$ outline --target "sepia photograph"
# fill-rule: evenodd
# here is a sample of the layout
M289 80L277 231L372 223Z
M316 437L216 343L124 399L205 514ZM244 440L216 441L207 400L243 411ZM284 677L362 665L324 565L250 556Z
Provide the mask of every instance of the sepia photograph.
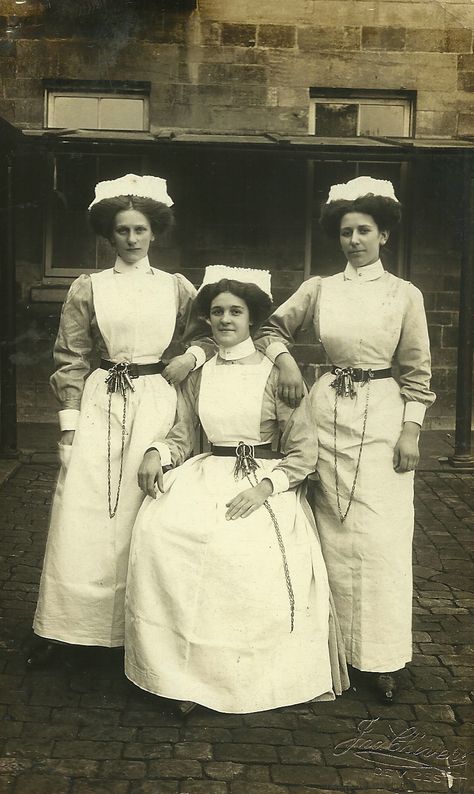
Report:
M474 791L474 454L472 445L474 264L474 0L0 0L0 794L467 794Z

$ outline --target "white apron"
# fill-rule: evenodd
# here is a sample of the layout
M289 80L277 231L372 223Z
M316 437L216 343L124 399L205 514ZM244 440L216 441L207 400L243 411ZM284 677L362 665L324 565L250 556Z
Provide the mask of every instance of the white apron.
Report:
M393 378L373 380L370 385L366 432L354 498L345 522L341 523L337 509L334 462L334 410L335 390L330 386L335 376L328 372L317 382L315 403L319 442L319 457L317 468L320 480L316 487L314 508L330 582L345 643L348 663L359 669L376 672L393 671L401 668L411 657L413 496L413 472L399 474L394 471L392 462L393 450L402 429L404 405L399 386ZM340 275L322 280L319 318L321 342L334 366L380 369L389 368L398 342L403 315L405 282L398 280L388 288L382 279L367 281L345 280ZM338 397L337 464L342 512L346 509L355 473L365 412L368 386L355 383L356 398Z
M137 484L137 473L144 452L154 439L165 436L174 422L176 406L176 391L159 375L146 375L133 380L134 392L128 392L128 401L123 472L118 509L114 518L109 519L107 462L108 396L105 383L106 371L98 368L87 379L82 398L79 420L72 447L60 447L62 464L54 500L34 627L38 635L74 644L120 646L124 641L124 596L131 532L143 495ZM174 333L177 307L172 277L164 272L118 274L111 269L92 276L93 298L97 321L111 360L144 364L159 361ZM113 393L111 404L111 489L113 506L117 492L122 430L123 398Z
M125 670L128 677L143 689L168 698L194 701L221 712L242 713L271 709L320 697L333 699L328 642L329 598L327 578L319 543L302 507L300 489L278 494L270 498L284 541L295 600L294 631L290 631L290 603L281 554L274 526L264 506L247 519L225 520L226 503L251 483L233 478L234 457L217 457L206 454L197 456L165 475L165 493L156 499L145 498L134 528L127 586ZM260 420L264 388L272 365L266 358L258 365L216 366L215 359L204 365L199 400L199 414L209 440L216 445L236 445L239 441L260 444ZM278 460L260 460L259 480L277 464Z

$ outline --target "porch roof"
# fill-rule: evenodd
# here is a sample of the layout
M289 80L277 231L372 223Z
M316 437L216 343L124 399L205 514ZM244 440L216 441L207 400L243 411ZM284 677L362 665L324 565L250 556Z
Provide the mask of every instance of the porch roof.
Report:
M221 133L164 129L155 133L107 130L59 129L28 129L22 131L25 139L39 139L45 144L53 146L59 142L65 144L72 142L96 144L136 144L141 146L157 145L199 145L238 148L278 149L305 150L312 152L338 151L342 153L357 149L358 151L396 153L402 155L434 152L454 155L460 153L474 151L474 136L465 136L445 138L427 137L395 137L373 136L347 137L317 137L313 135L288 135L270 132L242 133L237 132Z

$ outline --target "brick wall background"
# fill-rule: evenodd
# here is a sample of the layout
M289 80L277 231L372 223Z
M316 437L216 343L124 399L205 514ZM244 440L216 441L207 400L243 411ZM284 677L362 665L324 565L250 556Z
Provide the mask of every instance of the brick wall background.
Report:
M40 0L18 5L11 0L0 0L0 115L24 129L42 128L44 109L42 78L151 80L150 115L152 133L185 130L224 132L306 134L308 127L309 86L416 90L416 136L474 135L474 105L473 2L367 0L200 0L193 11L188 3L135 2L132 7L117 0L53 3L49 12ZM174 181L177 194L178 231L170 247L157 253L156 265L180 270L198 282L205 264L215 262L272 267L277 303L302 281L305 237L306 164L299 158L279 159L201 153L175 159L157 154L151 165ZM424 292L433 346L434 386L440 396L428 419L433 427L453 427L461 223L457 177L431 161L417 170L411 182L414 237L411 278ZM19 391L20 419L51 422L55 409L46 380L51 366L50 350L57 325L59 305L31 301L31 289L43 283L44 176L40 162L26 159L18 186ZM310 349L303 343L298 355L311 379ZM94 5L105 10L92 16L86 13Z

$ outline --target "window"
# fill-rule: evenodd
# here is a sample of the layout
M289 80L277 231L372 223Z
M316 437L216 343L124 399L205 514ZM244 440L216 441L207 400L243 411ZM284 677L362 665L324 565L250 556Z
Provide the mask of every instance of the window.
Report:
M62 80L51 81L45 80L44 84L45 92L45 128L139 131L149 130L149 102L150 84L146 82L134 82L124 83L113 81L101 84L93 81L84 81Z
M413 127L415 92L392 92L372 90L366 92L353 90L337 89L330 90L312 88L310 94L309 133L321 137L392 136L408 136L413 134Z

